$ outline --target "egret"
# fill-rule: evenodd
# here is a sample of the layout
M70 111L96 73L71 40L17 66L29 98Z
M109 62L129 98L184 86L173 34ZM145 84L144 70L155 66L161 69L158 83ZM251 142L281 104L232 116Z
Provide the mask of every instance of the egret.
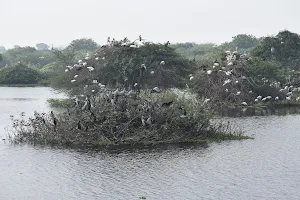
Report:
M212 70L208 70L207 73L209 76L212 72Z
M257 102L260 100L258 99L253 100L256 102Z
M105 57L102 57L102 60L105 60Z
M95 78L92 82L93 84L97 84L98 82Z
M257 99L260 100L262 99L262 96L257 96Z
M236 84L240 82L238 81L237 79L235 82Z
M74 79L70 81L72 82L70 83L73 83L77 81Z
M90 71L89 72L95 71L94 70L94 68L90 66L86 68Z
M160 64L161 65L165 65L165 61L161 61Z
M82 65L85 67L87 64L87 62L84 62Z
M213 66L218 67L219 67L219 63L216 59L213 65Z
M234 64L231 62L230 62L226 65L231 66Z
M265 97L270 100L271 99L273 98L270 96Z
M142 70L146 70L146 65L144 64L142 64L141 67Z
M138 85L137 81L134 85L134 87L137 87Z
M77 78L78 76L79 75L74 75L74 78Z
M153 70L149 73L152 75L155 73Z
M160 93L161 91L158 87L154 87L151 91L151 93Z
M239 90L236 94L237 96L241 94L241 92Z
M266 101L267 99L265 96L263 99L262 97L262 101Z
M65 72L68 72L70 70L66 69L65 68Z
M94 59L98 61L99 59L99 57L97 57Z
M279 100L279 97L277 96L276 95L275 100Z
M245 106L249 105L245 102L242 102L241 105Z
M204 103L206 103L210 101L209 97L208 99L207 97L204 101Z
M190 80L193 80L195 78L192 76L191 75Z
M254 92L251 90L250 89L249 94L252 94Z
M225 74L228 76L232 74L232 72L230 71L225 71Z

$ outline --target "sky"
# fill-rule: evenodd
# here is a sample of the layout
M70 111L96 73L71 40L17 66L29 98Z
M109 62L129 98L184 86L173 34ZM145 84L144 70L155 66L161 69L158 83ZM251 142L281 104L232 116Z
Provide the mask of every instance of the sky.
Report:
M172 43L186 42L207 43L211 42L219 44L226 41L230 41L233 36L243 33L251 34L257 37L272 35L286 29L300 34L300 28L298 20L300 16L298 9L300 5L300 1L296 0L177 0L64 0L0 0L0 44L11 49L14 45L27 46L32 46L42 42L55 47L67 46L72 40L82 38L91 38L100 44L104 44L109 36L118 40L127 37L132 40L136 39L140 35L150 41L162 43L168 41Z

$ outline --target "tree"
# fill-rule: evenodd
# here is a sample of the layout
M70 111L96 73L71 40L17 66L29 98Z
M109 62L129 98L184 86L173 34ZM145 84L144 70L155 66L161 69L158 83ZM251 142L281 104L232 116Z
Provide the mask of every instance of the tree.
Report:
M29 67L23 64L19 63L19 64L13 67L4 68L0 70L0 83L3 84L34 84L38 83L38 81L42 79L42 75L36 70Z
M268 37L263 38L259 45L254 48L251 52L253 56L256 56L261 58L265 60L274 60L281 63L282 65L286 67L295 69L299 69L300 61L300 38L298 34L290 32L286 30L279 32L276 36Z
M93 40L92 39L82 38L83 39L79 39L73 40L67 48L68 49L74 49L76 51L93 51L97 49L98 48L98 44Z
M48 50L49 48L49 46L47 44L43 43L40 43L36 44L37 51L38 50Z

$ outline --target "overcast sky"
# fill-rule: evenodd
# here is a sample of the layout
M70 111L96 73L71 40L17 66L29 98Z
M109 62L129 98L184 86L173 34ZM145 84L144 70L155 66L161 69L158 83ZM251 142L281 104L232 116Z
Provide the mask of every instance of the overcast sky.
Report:
M220 43L231 40L231 37L240 33L246 33L258 36L272 35L284 29L299 33L300 29L299 23L300 15L299 9L300 1L295 0L180 0L67 0L0 0L0 44L9 47L16 45L29 45L33 46L37 43L43 42L49 45L59 46L68 45L73 39L84 38L93 38L98 44L103 44L109 36L118 39L122 39L126 36L130 39L135 39L140 34L148 40L156 42L164 42L168 40L172 43L193 41L199 43L209 42Z

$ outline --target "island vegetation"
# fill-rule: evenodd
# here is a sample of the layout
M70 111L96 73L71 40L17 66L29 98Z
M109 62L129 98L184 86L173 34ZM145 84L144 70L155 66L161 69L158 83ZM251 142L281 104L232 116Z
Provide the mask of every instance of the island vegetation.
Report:
M187 43L175 44L157 44L145 40L140 36L137 40L131 41L127 38L119 41L109 38L107 44L100 46L91 39L81 39L72 41L70 45L63 49L55 49L39 44L37 48L19 47L2 53L0 63L0 83L6 83L1 80L10 80L11 85L17 82L14 77L31 80L35 83L43 81L55 88L63 91L70 95L70 99L61 101L57 100L50 100L51 105L56 106L63 105L65 111L58 113L37 113L28 120L23 119L13 119L14 126L10 131L10 141L16 143L23 143L77 146L94 146L122 144L172 143L190 141L204 141L248 138L233 130L227 125L214 122L214 111L224 107L275 106L295 106L300 105L299 63L300 38L298 34L284 30L273 36L257 38L251 35L242 34L234 37L231 42L227 42L220 45ZM17 72L21 68L27 72L16 76ZM34 61L38 57L41 62Z

